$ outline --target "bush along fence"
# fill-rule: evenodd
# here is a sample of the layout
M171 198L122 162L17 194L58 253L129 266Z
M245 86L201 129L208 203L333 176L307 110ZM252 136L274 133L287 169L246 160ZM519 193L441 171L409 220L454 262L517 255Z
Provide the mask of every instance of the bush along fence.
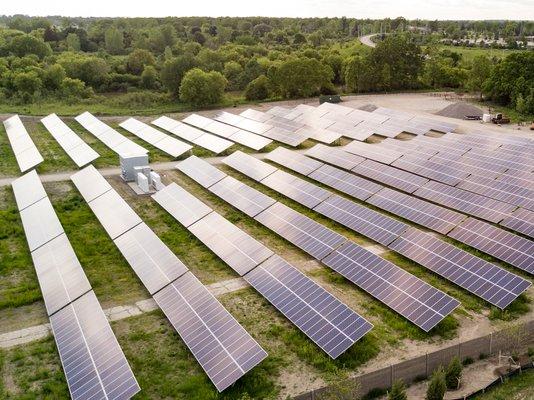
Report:
M433 371L441 366L446 367L453 357L457 356L463 361L467 359L475 360L499 354L499 352L513 355L525 350L529 344L534 343L534 320L512 326L499 331L481 337L458 343L436 351L392 365L352 378L358 386L361 395L365 395L371 391L389 389L396 380L402 380L406 385L425 379L431 375ZM330 388L324 387L296 396L294 400L320 400L323 393L327 393Z

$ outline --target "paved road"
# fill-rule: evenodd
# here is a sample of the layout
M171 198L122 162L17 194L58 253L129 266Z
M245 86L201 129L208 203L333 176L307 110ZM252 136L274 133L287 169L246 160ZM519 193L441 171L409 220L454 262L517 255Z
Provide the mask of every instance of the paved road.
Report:
M378 34L369 34L371 35L366 35L359 38L360 42L365 45L373 48L376 47L376 43L375 43L370 39L374 36Z

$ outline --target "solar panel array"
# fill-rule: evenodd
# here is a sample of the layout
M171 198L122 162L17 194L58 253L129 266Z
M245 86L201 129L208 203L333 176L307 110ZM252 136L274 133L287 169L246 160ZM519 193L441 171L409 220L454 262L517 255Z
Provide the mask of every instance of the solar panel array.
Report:
M415 323L423 329L428 331L457 306L458 302L427 284L404 272L394 265L351 242L341 235L308 218L279 202L275 202L256 215L255 219L310 255L319 260L324 259L345 243L351 243L362 251L363 257L356 261L349 259L349 267L342 270L342 275L355 282L355 276L350 272L356 269L371 271L378 260L387 266L389 271L393 271L395 279L391 282L385 277L375 277L376 280L358 281L358 285L406 317ZM390 298L387 291L369 291L376 285L387 281L386 286L397 288L397 283L401 284L406 277L413 278L421 292L428 296L425 301L408 296L408 304L403 296L399 304L394 301L396 297ZM240 152L235 152L224 161L230 160L233 165L251 166L251 175L267 177L271 174L258 174L259 167L254 169L253 158ZM247 210L252 202L259 196L250 188L240 196L247 196L250 202L245 202L236 196L227 196L226 200L238 209ZM446 299L447 307L443 308L443 303L434 308L433 300ZM424 319L417 319L415 315L425 313ZM205 169L217 169L205 163ZM404 293L399 287L397 294ZM375 276L375 272L371 272L371 276ZM364 217L361 222L366 222Z
M75 117L76 121L113 151L119 155L124 157L128 156L143 155L148 153L148 151L131 140L127 138L88 112L85 112Z
M99 154L95 151L86 143L69 127L55 114L51 114L40 120L43 124L58 143L69 156L74 161L79 168L99 157Z
M267 354L213 296L191 273L188 269L141 219L93 167L89 166L70 177L116 245L160 307L219 391L226 389L255 365L265 358Z
M229 113L224 111L216 115L215 119L220 122L242 129L291 146L297 146L306 140L308 137L298 132L298 129L292 129L288 127L283 127L280 123L273 125L242 116Z
M342 167L346 163L346 169L350 169L363 176L367 176L377 181L400 189L408 193L415 192L428 199L433 200L440 204L444 203L453 208L470 212L474 207L482 213L485 209L483 205L475 203L464 202L460 203L458 199L440 197L438 192L434 193L428 190L431 184L447 188L447 186L390 166L370 160L366 160L353 167L351 160L344 164L343 159L342 151L337 149L315 151L312 147L310 154L316 158ZM443 234L460 225L468 216L437 205L390 189L385 188L375 195L367 199L369 203ZM528 272L523 258L524 246L520 237L504 230L493 227L491 246L484 242L476 239L482 233L472 234L458 234L454 237L460 241ZM503 220L501 224L526 235L533 234L534 214L528 210L518 209ZM337 185L338 189L353 196L352 191L344 190L342 185ZM298 162L299 155L293 155L292 163ZM468 192L457 189L464 195L473 195ZM280 163L290 165L287 161L279 158ZM331 185L326 180L322 182ZM510 243L516 244L511 247ZM491 215L491 211L486 212Z
M355 154L359 156L377 161L386 164L390 164L401 157L402 154L392 150L384 149L378 147L371 144L354 141L343 147L344 151Z
M185 118L182 122L227 139L258 151L272 143L272 140L248 131L225 124L197 114L192 114Z
M333 358L338 357L372 328L371 324L327 292L287 262L204 204L198 199L173 182L152 197L220 258L246 280L322 349ZM249 187L236 185L238 182L227 176L222 180L208 188L217 194L223 186L227 193L239 194L236 204L248 211L251 205L269 198ZM267 208L273 204L274 200L263 206ZM206 164L206 168L215 168Z
M109 399L128 399L141 390L120 347L73 249L45 192L37 173L33 170L13 182L13 189L30 249L37 276L71 396L74 399L102 398Z
M407 239L406 232L410 231L421 232L413 228L409 228L406 224L376 212L342 197L333 196L314 206L313 210L323 214L345 226L382 244L390 247L401 238ZM367 202L383 208L425 226L432 227L436 230L446 233L464 220L465 216L446 210L393 190L385 188ZM483 262L487 264L486 268L500 275L504 275L511 280L520 280L521 291L512 293L516 297L531 284L527 281L521 278L451 245L438 238L434 238L434 247L440 249L447 254L453 253L459 262L447 264L447 272L437 271L440 275L480 296L479 288L474 292L470 281L466 282L456 279L468 266ZM411 252L405 251L403 255L436 272L436 266L425 257ZM512 297L504 296L503 292L496 298L482 297L498 306L508 305L507 301ZM319 188L309 182L303 181L309 186L307 190L309 193ZM286 156L297 160L306 156L294 153ZM289 163L279 157L280 162L285 165ZM260 182L262 183L277 173L276 172ZM307 206L306 202L297 199L300 203ZM501 239L500 246L502 252L503 243ZM411 238L418 236L414 233ZM307 176L312 177L313 173ZM404 246L399 249L404 250Z
M162 116L151 122L155 125L170 132L180 138L218 154L225 151L233 145L233 142L206 132L175 120L165 116Z
M44 160L35 145L23 124L18 115L15 115L3 121L4 126L13 151L21 172L24 172L38 165Z
M175 158L180 156L192 149L192 146L166 134L144 123L133 118L130 118L118 124L124 129L157 148Z

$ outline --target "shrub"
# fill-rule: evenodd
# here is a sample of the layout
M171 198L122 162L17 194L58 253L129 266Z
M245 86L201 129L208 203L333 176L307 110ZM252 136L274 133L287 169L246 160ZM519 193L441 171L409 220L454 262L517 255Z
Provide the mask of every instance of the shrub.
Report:
M42 87L42 82L37 72L33 71L26 72L22 72L15 75L13 83L15 88L17 92L25 102L31 101L35 96L39 94Z
M218 103L222 100L227 81L221 73L215 71L205 72L198 68L195 68L188 71L185 75L180 86L180 99L195 106L199 107Z
M462 364L458 357L454 357L450 362L446 369L445 376L447 388L453 390L458 388L462 373Z
M445 372L444 372L442 366L433 372L433 373L427 389L425 400L443 400L446 390Z
M80 97L85 98L91 96L91 91L86 89L84 82L78 79L74 79L66 77L62 82L61 87L61 91L64 96L73 98Z
M158 79L158 75L156 70L153 66L149 65L145 67L141 76L141 83L144 88L149 89L154 89L157 87Z
M260 75L260 76L249 83L246 88L245 93L245 98L248 100L263 100L269 97L269 82L268 78L264 75Z
M388 395L388 400L407 400L406 388L403 381L402 380L398 380L393 383L393 384L391 389Z

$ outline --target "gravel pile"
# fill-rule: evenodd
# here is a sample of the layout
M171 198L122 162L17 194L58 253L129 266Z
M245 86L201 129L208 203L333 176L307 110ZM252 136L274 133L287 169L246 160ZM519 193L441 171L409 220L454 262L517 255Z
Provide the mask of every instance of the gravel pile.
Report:
M471 104L464 102L457 102L447 106L441 110L435 113L437 115L459 119L465 119L466 116L478 116L482 117L483 111L479 108Z
M369 103L369 104L364 105L358 108L361 110L369 112L372 112L378 108L378 107L374 105Z

